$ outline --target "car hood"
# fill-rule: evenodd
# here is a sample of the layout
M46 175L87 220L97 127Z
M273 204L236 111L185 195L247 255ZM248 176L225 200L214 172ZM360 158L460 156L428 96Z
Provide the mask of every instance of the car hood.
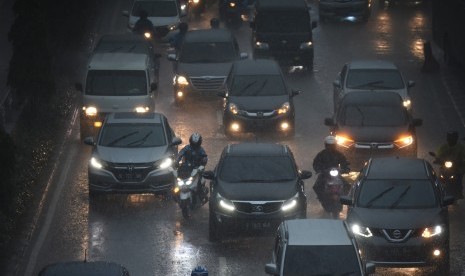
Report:
M351 211L347 219L349 222L353 223L357 222L367 227L385 229L410 229L427 227L445 223L442 215L442 211L440 208L420 209L377 209L359 208L355 207Z
M148 17L148 18L152 23L155 26L153 27L164 26L175 25L179 23L180 21L178 16L174 16L172 17ZM132 29L139 18L139 17L134 16L130 16L128 25L131 26Z
M290 101L288 95L284 95L280 96L229 96L229 102L237 105L239 109L248 111L253 110L273 110L277 109L281 107L283 103Z
M97 147L96 153L100 159L108 162L117 163L145 163L157 161L164 157L168 156L168 146L153 147L145 148L126 148L104 147Z
M391 143L399 138L403 135L409 134L408 125L404 126L388 127L369 127L365 126L361 127L340 127L338 131L339 136L341 134L351 138L354 142L382 142Z
M282 200L286 200L294 196L297 192L295 188L296 184L296 180L291 181L275 183L276 182L266 183L267 182L261 183L248 182L246 183L229 183L223 182L218 185L218 193L222 196L229 200L246 201L263 201Z
M222 77L226 77L228 74L233 63L178 63L177 74L182 75L186 75L190 77L218 76Z
M406 88L398 89L383 90L373 89L361 89L345 88L345 93L360 92L367 92L372 91L376 93L379 92L391 92L398 93L404 100L409 98L408 91Z

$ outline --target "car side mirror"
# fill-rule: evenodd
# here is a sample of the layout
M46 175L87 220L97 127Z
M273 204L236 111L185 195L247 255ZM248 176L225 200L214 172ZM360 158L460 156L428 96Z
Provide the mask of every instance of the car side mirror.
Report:
M303 170L299 172L299 177L302 179L308 179L312 177L312 172L307 170Z
M365 265L365 274L367 275L374 274L376 270L376 268L375 264L371 262L367 262Z
M176 54L168 54L167 57L168 60L171 61L176 61L177 59L177 58Z
M240 59L247 59L248 58L248 54L244 52L241 52L240 55Z
M123 10L122 13L123 16L128 17L129 17L129 11L125 10Z
M266 264L265 265L265 272L268 274L275 275L279 275L279 274L276 264L270 263Z
M352 206L353 205L353 201L352 201L351 197L347 196L340 196L340 203L344 205Z
M214 172L212 171L204 171L202 174L203 178L210 180L213 180L214 178Z
M334 120L331 118L325 118L324 120L324 124L327 126L335 126Z
M76 83L75 86L76 90L81 91L79 92L83 92L83 87L81 83Z
M415 82L410 80L410 82L409 80L407 86L408 84L408 88L414 87L415 86Z
M172 146L176 146L181 144L182 142L181 138L177 137L173 137L171 144Z
M291 93L291 97L297 96L297 95L301 94L301 91L299 90L292 90Z
M421 126L423 121L421 120L423 119L420 119L416 118L418 119L413 119L412 121L412 125L416 127L419 126Z
M317 25L318 25L316 21L312 21L311 24L311 28L313 29L317 27Z
M83 142L84 142L84 144L92 146L95 146L95 142L93 137L86 137Z
M217 91L217 96L224 98L226 98L226 92L224 91L219 91L218 93Z
M446 195L443 199L443 206L447 206L451 205L455 203L455 198L454 196Z
M251 29L255 28L255 22L254 21L250 21L249 24L250 28L253 28Z
M337 88L340 88L341 86L340 80L336 80L334 81L333 82L333 86Z
M158 84L156 83L151 83L150 87L151 91L153 91L157 90L158 86Z

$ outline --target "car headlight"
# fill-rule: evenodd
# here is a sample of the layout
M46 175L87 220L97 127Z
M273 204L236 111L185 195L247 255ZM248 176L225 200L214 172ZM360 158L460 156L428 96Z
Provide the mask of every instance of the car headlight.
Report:
M171 31L173 31L177 29L177 24L172 24L168 26L168 29Z
M235 207L233 203L229 200L223 197L219 194L217 194L217 201L219 206L225 210L230 211L234 211L235 209Z
M353 233L353 234L367 238L374 236L368 227L364 227L357 224L353 224L355 225L352 225L351 229Z
M166 158L162 159L156 162L156 167L160 168L161 169L165 169L172 166L173 162L172 158Z
M231 104L230 102L228 107L230 112L235 115L239 113L239 110L236 104L232 103Z
M430 238L441 234L443 230L441 226L439 225L437 225L437 226L425 228L422 233L422 237L426 238Z
M330 172L329 172L332 177L335 177L339 175L339 171L335 169L331 169Z
M412 136L410 135L406 136L404 136L395 141L394 142L394 143L397 147L402 148L408 146L412 144L414 140Z
M178 186L182 186L187 185L187 186L191 185L193 181L193 177L189 177L189 178L185 180L180 178L177 178L177 180Z
M86 115L89 116L96 116L97 114L97 108L92 106L88 106L90 107L83 107L83 111L84 110Z
M256 41L255 44L255 48L259 49L268 50L269 48L269 44L267 43Z
M341 135L337 135L335 136L337 144L346 148L348 148L352 146L355 142L353 140L346 136Z
M448 169L453 167L453 162L451 161L445 161L444 163L444 167Z
M281 208L281 210L285 212L288 211L293 210L297 205L299 197L299 195L298 193L290 199L285 201L282 205Z
M135 108L135 111L138 113L143 113L148 112L150 108L146 106L147 107L139 106Z
M299 48L301 49L299 50L303 50L312 48L313 44L312 41L308 41L308 42L301 43Z
M105 162L95 157L91 157L90 161L90 165L93 167L97 169L101 169L105 167Z
M287 113L290 109L290 105L289 102L285 102L278 110L278 114L283 114Z
M183 75L179 75L177 76L176 77L175 82L179 85L188 85L189 83L186 77L182 76Z
M232 9L233 8L236 6L236 3L234 2L230 2L229 5Z
M403 106L408 109L410 109L411 105L411 100L409 99L404 99L403 102Z

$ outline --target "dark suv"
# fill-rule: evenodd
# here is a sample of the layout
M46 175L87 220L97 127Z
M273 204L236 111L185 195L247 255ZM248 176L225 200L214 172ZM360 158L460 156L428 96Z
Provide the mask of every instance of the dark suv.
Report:
M265 58L272 57L278 61L281 65L302 66L312 69L313 65L314 50L313 45L312 29L316 27L317 23L311 21L309 7L304 0L257 0L255 7L254 18L250 25L252 29L252 45L254 58Z
M290 136L293 136L295 132L294 124L295 116L295 110L293 101L293 97L299 94L299 91L289 89L286 81L278 64L274 60L261 59L256 60L244 60L235 62L229 75L226 86L226 92L220 92L219 95L225 98L225 102L223 114L223 123L226 135L231 136L235 133L249 131L257 131L270 130Z
M349 196L341 196L341 203L348 205L347 221L358 242L361 252L362 258L379 266L407 267L428 266L435 266L439 275L449 275L449 225L448 206L454 202L454 198L446 194L431 165L423 159L402 157L382 157L370 159L361 172Z
M325 118L325 124L331 127L331 132L336 138L338 149L342 151L349 161L352 169L359 170L364 163L371 157L380 156L402 156L417 157L417 145L415 127L422 125L422 119L413 119L410 114L403 105L403 101L400 95L396 92L380 91L361 91L354 93L349 93L344 96L333 118Z
M211 198L209 204L209 240L220 241L227 232L254 230L265 231L269 230L274 231L283 219L306 218L307 199L304 190L304 180L311 177L311 171L299 171L294 159L293 154L288 146L271 143L242 143L240 144L231 144L225 147L214 171L204 171L204 177L211 180L210 185Z

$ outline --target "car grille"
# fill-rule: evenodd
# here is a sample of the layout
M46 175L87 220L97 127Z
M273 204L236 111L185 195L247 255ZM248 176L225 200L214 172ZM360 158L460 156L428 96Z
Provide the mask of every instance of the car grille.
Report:
M366 142L357 142L355 145L356 148L367 149L389 149L394 148L394 144L390 143L382 143L372 142L374 143Z
M299 48L301 43L293 43L284 39L278 42L270 44L270 47L271 51L286 51L290 50L293 51L297 51Z
M191 77L190 79L193 87L197 90L204 91L218 91L222 89L224 83L226 78L224 77Z
M115 177L118 181L125 182L139 182L145 179L149 172L153 170L153 163L137 163L133 164L123 163L109 163L107 169L112 172Z
M274 202L267 202L263 203L263 202L258 203L252 202L245 202L233 201L234 205L235 206L237 211L245 213L272 213L280 210L281 207L283 203L282 201Z
M155 32L156 32L158 36L162 37L166 36L169 32L168 26L157 26L159 27L155 27Z
M374 228L376 229L372 229L372 231L373 235L386 238L386 240L387 240L391 242L402 242L409 238L414 237L421 235L420 231L417 229L382 229Z

